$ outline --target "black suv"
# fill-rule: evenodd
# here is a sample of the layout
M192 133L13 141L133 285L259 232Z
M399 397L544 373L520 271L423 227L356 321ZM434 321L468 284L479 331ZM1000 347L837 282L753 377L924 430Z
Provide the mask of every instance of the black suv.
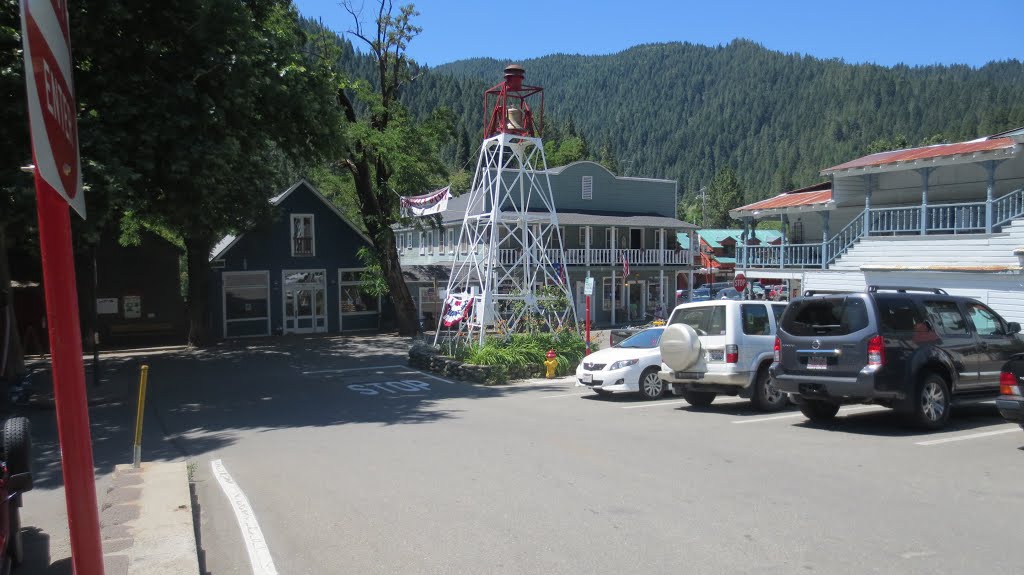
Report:
M791 302L781 320L775 344L775 358L769 371L776 389L790 393L804 415L814 422L833 418L843 402L872 402L904 412L915 424L932 429L946 425L952 404L991 399L999 395L999 376L1002 365L1013 355L1024 351L1020 323L1004 321L996 312L975 299L948 295L941 289L869 286L867 293L815 295L811 291Z

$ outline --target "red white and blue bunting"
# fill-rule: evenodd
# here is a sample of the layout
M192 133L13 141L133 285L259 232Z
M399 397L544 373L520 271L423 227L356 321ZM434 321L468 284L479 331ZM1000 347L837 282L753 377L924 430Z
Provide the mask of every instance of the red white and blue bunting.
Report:
M418 217L440 213L446 210L448 201L452 196L450 190L450 185L425 195L407 197L401 196L401 205L404 215L408 217Z

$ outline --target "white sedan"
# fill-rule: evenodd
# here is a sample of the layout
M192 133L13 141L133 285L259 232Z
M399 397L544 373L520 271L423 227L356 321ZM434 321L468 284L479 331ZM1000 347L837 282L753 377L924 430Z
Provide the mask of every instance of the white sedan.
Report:
M664 384L658 375L661 368L661 358L659 344L664 327L657 327L643 330L611 347L596 352L586 356L576 371L576 385L590 387L599 395L608 395L613 392L638 392L646 399L655 399L663 395Z

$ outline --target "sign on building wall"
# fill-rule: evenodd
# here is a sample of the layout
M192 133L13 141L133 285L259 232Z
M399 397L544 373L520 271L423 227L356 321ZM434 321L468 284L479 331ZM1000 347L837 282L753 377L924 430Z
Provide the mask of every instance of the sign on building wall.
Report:
M141 318L141 296L125 296L123 305L124 317L126 319L136 319Z
M96 305L97 313L103 315L115 315L118 313L119 305L119 298L98 298L96 301Z

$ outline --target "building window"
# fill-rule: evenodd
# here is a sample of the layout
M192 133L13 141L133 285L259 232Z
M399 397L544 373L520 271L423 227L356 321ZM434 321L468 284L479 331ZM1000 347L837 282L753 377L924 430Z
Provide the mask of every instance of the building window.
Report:
M396 245L396 251L401 252L404 248L404 241L405 235L400 233L395 235Z
M455 253L456 248L455 237L455 232L454 228L450 228L447 230L449 253Z
M380 298L364 293L361 288L361 276L366 268L352 268L350 269L339 269L339 282L340 310L342 315L363 315L376 313L380 312Z
M406 250L412 250L413 246L412 241L412 233L408 231L405 235L405 246Z
M579 243L580 247L587 247L587 239L589 235L590 228L585 226L579 228L579 235L578 233Z
M256 335L268 335L270 331L269 306L269 273L265 271L251 271L247 272L226 272L222 273L224 321L224 337Z
M446 232L443 228L438 231L438 254L440 255L445 253L446 243Z
M419 231L418 236L419 255L425 255L425 246L426 248L424 237L424 233Z
M602 281L602 311L611 311L614 298L614 285L611 277L605 277Z
M433 231L426 231L426 254L432 254L434 245L433 240L434 235Z
M314 216L311 214L292 214L291 219L291 240L292 244L291 253L292 256L315 256L314 227Z
M582 176L582 200L592 200L593 194L593 187L592 176Z

